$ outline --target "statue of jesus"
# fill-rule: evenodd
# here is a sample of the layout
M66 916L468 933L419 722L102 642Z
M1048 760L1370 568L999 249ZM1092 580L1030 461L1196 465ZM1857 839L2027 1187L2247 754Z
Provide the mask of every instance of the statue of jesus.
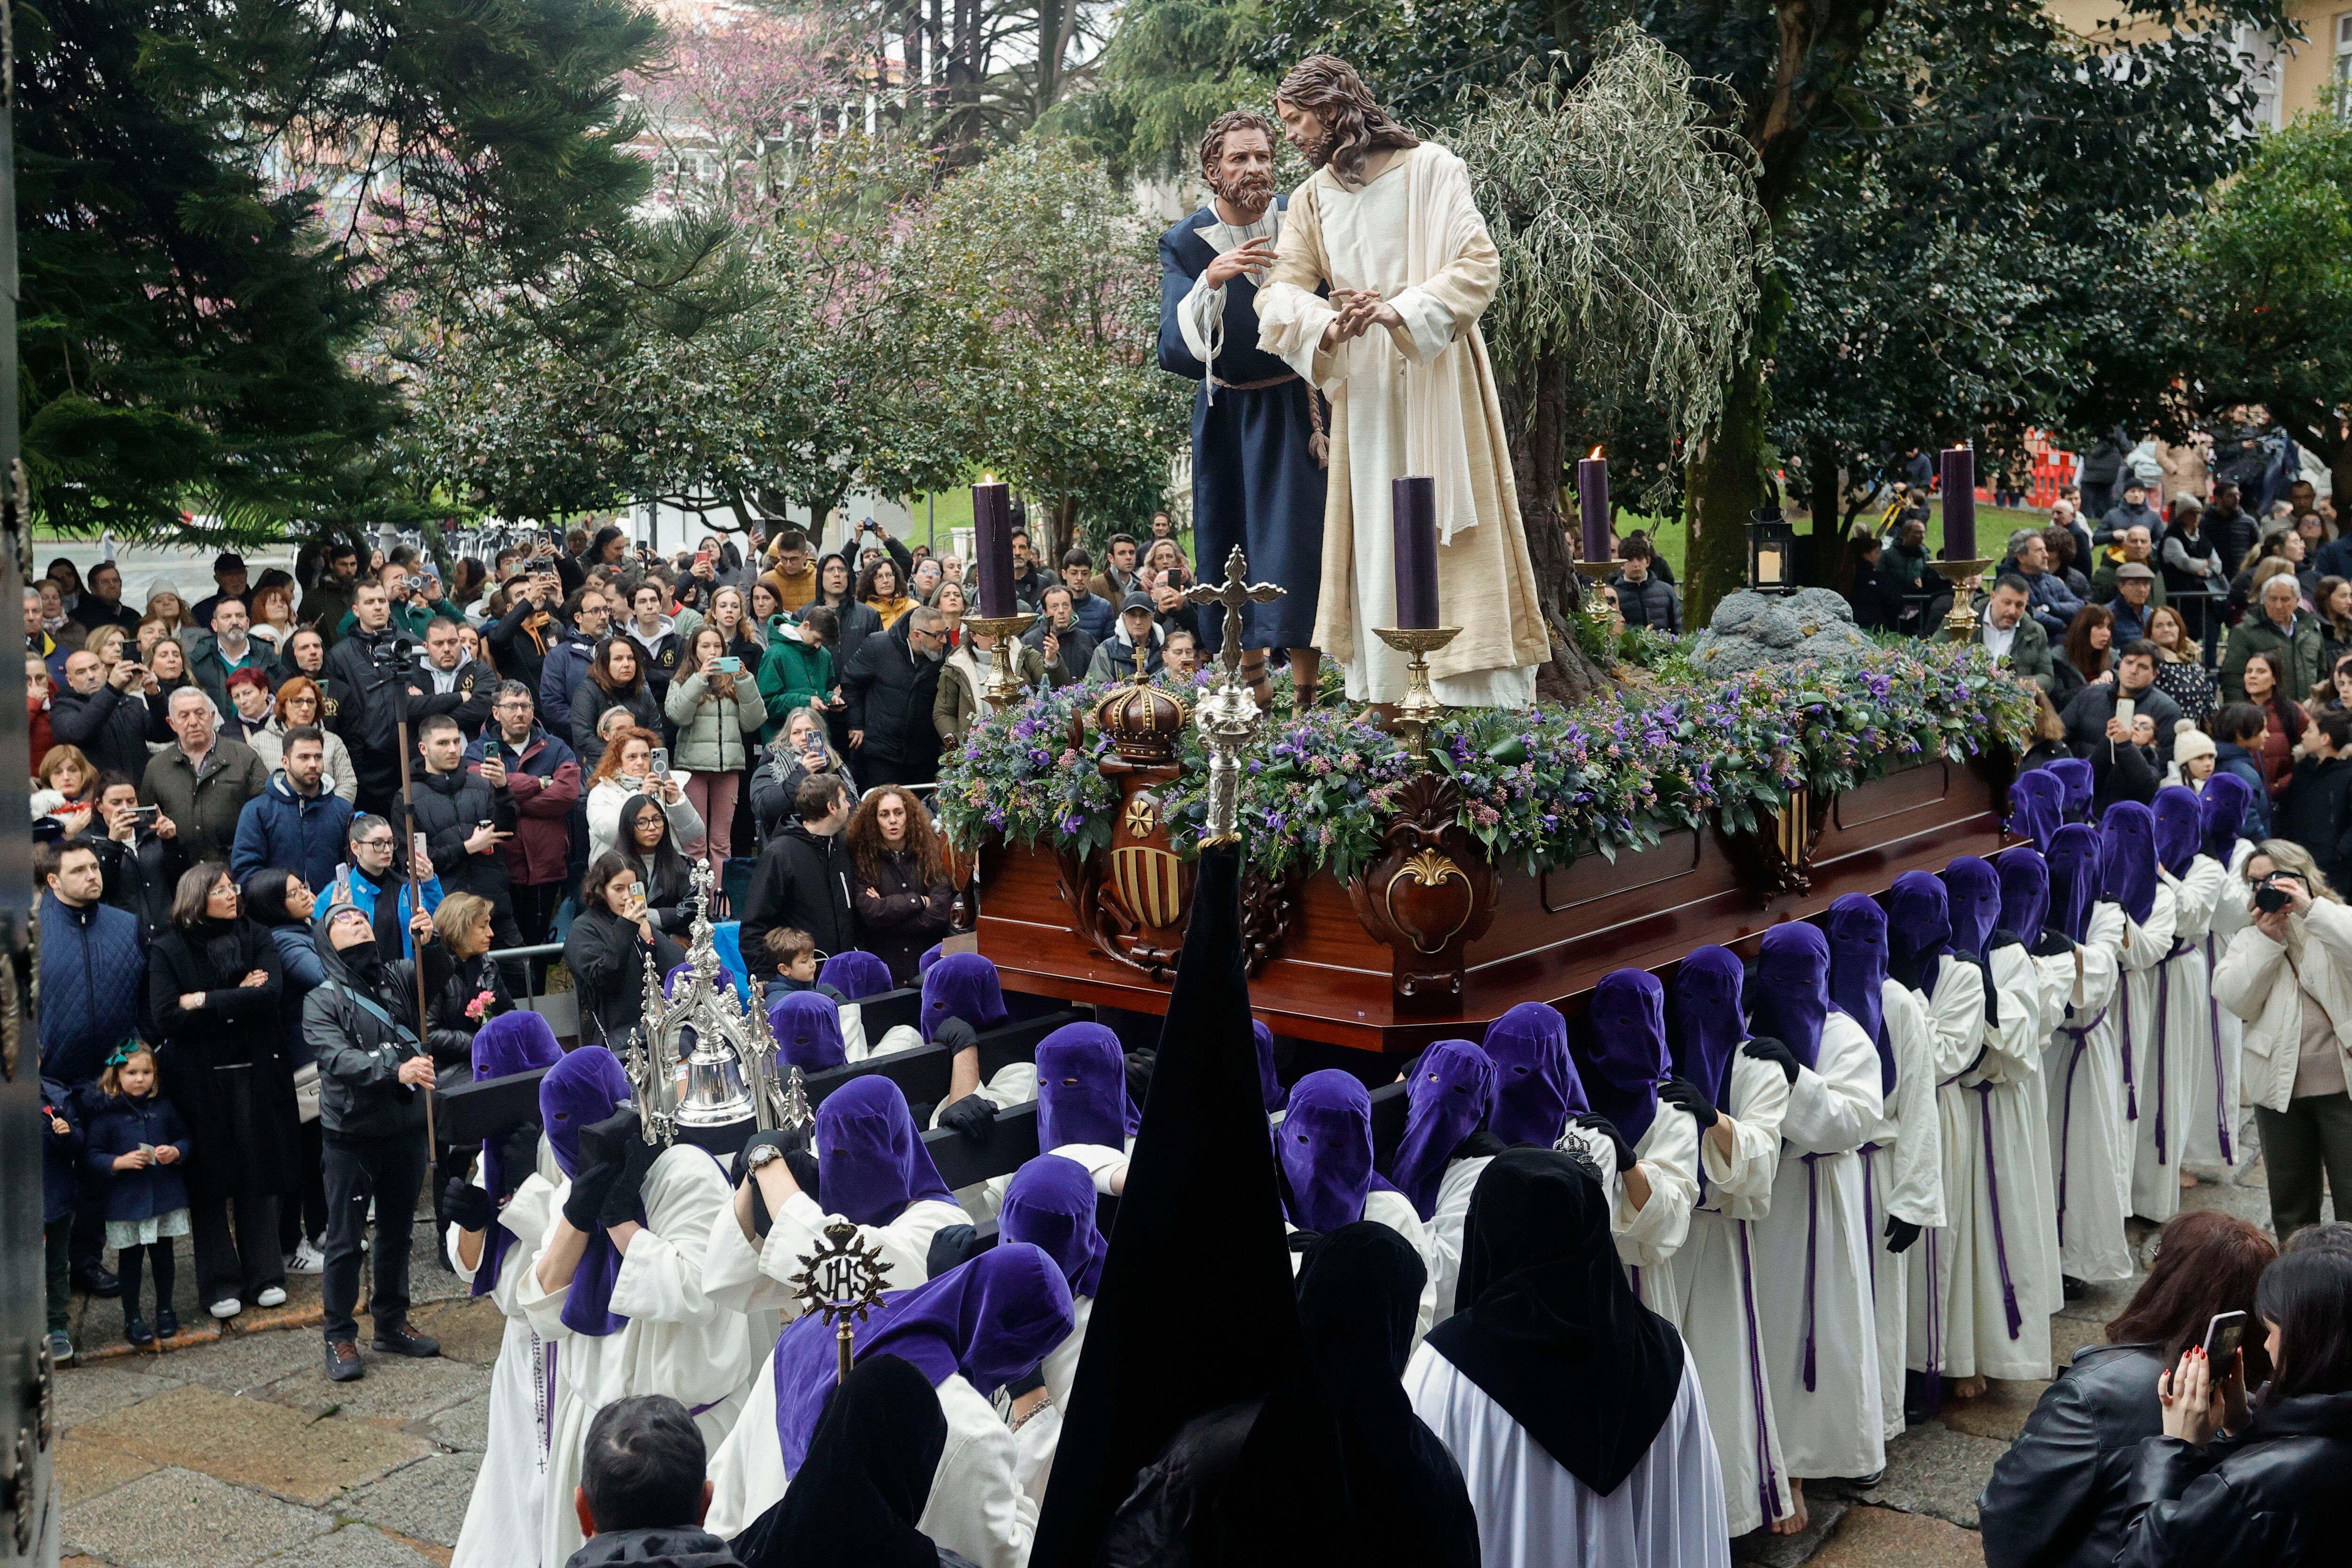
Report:
M1500 257L1473 201L1465 165L1448 151L1419 140L1381 109L1354 68L1331 56L1304 59L1279 84L1276 103L1287 138L1317 170L1290 197L1268 280L1257 296L1258 343L1328 395L1333 411L1316 646L1345 667L1349 699L1393 704L1406 694L1405 658L1371 635L1371 627L1397 625L1391 481L1410 475L1435 479L1441 620L1462 632L1431 660L1434 693L1449 705L1525 707L1533 700L1535 669L1551 653L1521 523L1494 374L1476 322L1499 283Z

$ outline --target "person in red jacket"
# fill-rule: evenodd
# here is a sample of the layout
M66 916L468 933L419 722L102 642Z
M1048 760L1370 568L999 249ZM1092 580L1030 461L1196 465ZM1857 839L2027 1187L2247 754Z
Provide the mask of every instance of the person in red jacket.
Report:
M582 800L582 772L572 747L534 722L534 700L529 688L518 680L501 681L492 700L491 721L466 752L467 767L496 784L501 773L519 812L516 831L504 846L515 921L527 945L547 942L553 915L564 891L571 844L569 818ZM544 966L534 963L535 975Z

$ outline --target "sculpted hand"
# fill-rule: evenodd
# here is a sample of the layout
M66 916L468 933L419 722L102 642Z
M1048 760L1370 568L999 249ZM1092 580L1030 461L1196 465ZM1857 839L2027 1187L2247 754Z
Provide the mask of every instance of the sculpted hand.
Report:
M1218 257L1206 270L1203 277L1211 289L1223 289L1235 277L1247 273L1255 282L1270 268L1275 259L1273 240L1258 237Z

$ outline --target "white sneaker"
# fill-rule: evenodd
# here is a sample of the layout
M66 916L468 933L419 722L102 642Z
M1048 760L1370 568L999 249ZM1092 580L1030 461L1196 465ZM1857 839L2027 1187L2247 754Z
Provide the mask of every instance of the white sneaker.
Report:
M298 1242L298 1246L285 1259L285 1268L289 1273L312 1275L323 1273L324 1254L306 1237Z
M279 1287L269 1287L262 1289L257 1296L257 1304L261 1308L268 1309L282 1306L288 1299L285 1289Z
M243 1309L242 1303L237 1298L228 1298L213 1302L208 1309L210 1315L215 1319L225 1321L237 1315Z

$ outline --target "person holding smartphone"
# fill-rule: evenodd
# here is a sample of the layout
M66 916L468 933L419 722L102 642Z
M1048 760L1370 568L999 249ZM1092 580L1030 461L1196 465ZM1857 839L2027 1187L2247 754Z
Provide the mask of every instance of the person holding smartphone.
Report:
M635 861L619 849L608 849L594 858L583 880L582 914L574 921L565 942L564 961L579 994L580 1045L605 1045L618 1054L628 1047L642 1016L645 961L649 954L657 972L665 973L686 959L683 949L654 926L642 872Z
M2221 1005L2244 1022L2241 1056L2242 1098L2254 1111L2266 1165L2274 1232L2283 1239L2320 1219L2323 1171L2336 1194L2352 1194L2352 913L2303 847L2276 838L2261 841L2244 865L2244 880L2252 888L2248 924L2235 933L2214 975L2213 993Z
M707 831L684 841L684 852L691 860L708 853L721 864L732 855L732 825L746 771L757 763L758 735L769 718L765 700L757 683L718 626L706 623L692 633L663 709L677 735L672 763L688 774L683 787Z

